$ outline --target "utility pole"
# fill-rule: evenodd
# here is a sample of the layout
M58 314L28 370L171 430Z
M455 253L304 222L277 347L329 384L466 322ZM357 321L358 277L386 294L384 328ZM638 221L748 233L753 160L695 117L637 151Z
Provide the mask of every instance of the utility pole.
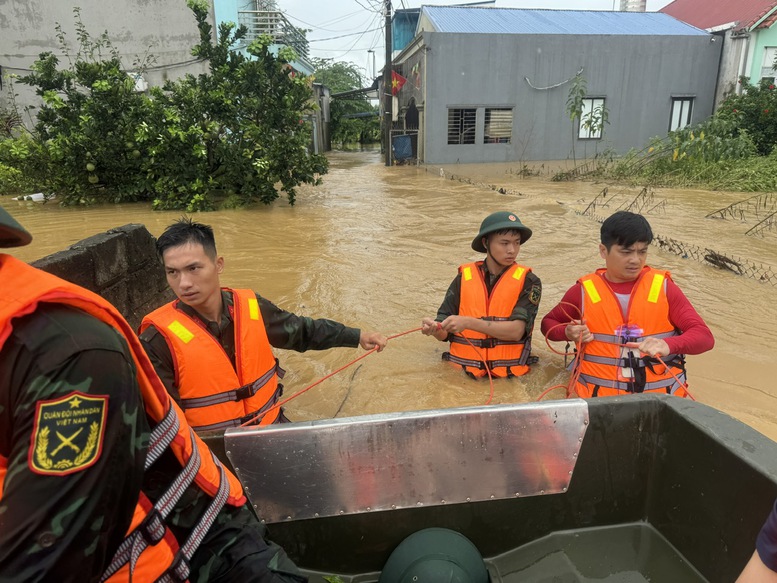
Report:
M385 154L385 166L392 166L391 132L393 112L392 77L392 41L391 10L391 0L385 0L385 34L386 50L383 80L383 92L384 94L382 102L384 106L384 132Z

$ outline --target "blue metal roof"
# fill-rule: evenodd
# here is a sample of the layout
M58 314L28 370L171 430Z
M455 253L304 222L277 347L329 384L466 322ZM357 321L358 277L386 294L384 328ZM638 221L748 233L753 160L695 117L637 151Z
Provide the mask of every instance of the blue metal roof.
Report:
M710 34L678 20L666 14L650 12L580 11L566 10L423 6L422 11L431 21L437 32L450 33L542 34L597 35L625 35L682 36L707 35Z

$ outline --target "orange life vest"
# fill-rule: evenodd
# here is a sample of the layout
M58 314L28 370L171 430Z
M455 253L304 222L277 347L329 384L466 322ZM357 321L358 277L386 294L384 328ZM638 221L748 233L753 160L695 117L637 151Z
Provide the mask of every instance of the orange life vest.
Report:
M527 330L524 338L519 341L500 340L472 330L465 330L460 334L451 337L450 351L443 354L444 359L461 366L465 371L476 377L482 377L488 374L483 361L487 362L492 376L501 377L524 375L529 371L528 360L531 353L531 330ZM489 297L483 273L480 267L483 261L460 265L461 281L461 294L458 315L496 321L508 321L524 286L526 275L532 269L516 264L512 265L502 275L494 286Z
M205 328L201 322L177 308L178 302L174 301L163 306L146 316L141 323L141 333L152 324L165 339L175 362L176 380L183 410L190 425L197 431L222 429L239 426L274 405L282 394L282 385L278 382L284 372L273 355L255 293L250 290L225 290L232 293L234 310L235 367L221 345ZM268 425L279 419L280 409L275 408L261 418L260 425Z
M75 307L112 327L127 341L136 369L137 379L148 419L154 424L145 463L147 470L169 447L183 468L166 493L154 505L141 491L128 532L103 576L103 581L153 581L170 578L172 573L180 581L188 579L188 562L218 513L225 504L240 506L245 503L241 485L235 477L222 466L209 449L188 426L182 413L169 397L130 326L113 306L96 294L32 267L8 255L0 254L0 281L4 282L0 303L0 350L12 332L13 319L34 313L40 303L55 303ZM190 538L180 546L164 521L188 486L192 482L213 498L206 512L192 531ZM0 478L7 472L7 458L0 456ZM0 479L0 497L4 486Z
M656 359L641 355L636 349L628 350L621 345L627 342L640 342L648 337L667 338L679 334L669 319L669 306L666 294L666 283L670 278L670 272L645 267L631 290L625 315L620 301L604 279L605 268L578 279L582 289L582 317L595 339L584 345L577 389L578 396L586 398L640 392L657 392L686 396L686 391L673 375L685 383L684 356L672 354L662 358L667 368Z

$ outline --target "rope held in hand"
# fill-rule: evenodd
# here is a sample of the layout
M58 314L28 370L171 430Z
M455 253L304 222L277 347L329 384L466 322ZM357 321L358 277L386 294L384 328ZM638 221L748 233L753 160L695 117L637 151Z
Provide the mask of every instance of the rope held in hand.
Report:
M297 397L359 361L376 352L379 348L375 347L341 367L318 380L305 388L278 402L268 409L257 414L241 425L246 426L256 424L259 420L272 411L278 409L291 400ZM415 332L422 329L419 327L387 337L389 340Z

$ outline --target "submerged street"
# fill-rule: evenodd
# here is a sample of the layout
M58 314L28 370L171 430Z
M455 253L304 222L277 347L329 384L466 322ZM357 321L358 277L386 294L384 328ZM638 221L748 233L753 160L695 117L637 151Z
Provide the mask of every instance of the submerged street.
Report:
M331 167L321 186L301 188L294 208L281 199L272 206L198 214L196 219L214 226L220 255L226 257L222 283L234 287L250 287L283 308L301 315L330 318L352 325L393 335L418 327L422 317L434 315L460 263L483 258L469 247L483 217L497 210L513 210L535 234L521 249L518 261L533 268L544 284L539 318L549 311L578 277L603 265L598 253L598 221L581 213L608 186L605 207L599 202L593 214L602 218L634 201L642 188L584 182L550 183L548 173L527 179L517 174L518 165L454 165L441 167L384 166L379 152L337 152L329 155ZM689 389L696 399L740 419L772 439L777 439L777 362L765 332L777 318L777 286L675 254L652 245L647 264L668 270L715 334L716 346L709 354L688 357ZM294 421L398 411L486 404L489 383L472 381L439 359L446 345L417 332L392 339L383 353L373 354L287 404L287 415ZM765 231L759 236L744 235L758 220L744 213L735 218L704 218L707 214L752 196L748 193L656 189L640 210L651 223L654 233L692 249L710 250L750 265L777 266L777 231ZM9 252L29 262L62 249L86 237L128 223L142 223L156 236L181 213L151 211L148 204L129 204L76 209L11 200L5 196L0 201L35 236L32 245ZM494 403L534 402L548 386L566 382L563 358L549 350L536 322L533 351L541 359L528 376L495 382ZM359 349L301 353L275 351L287 373L284 382L287 397L363 354ZM556 390L545 398L563 398L563 390Z

